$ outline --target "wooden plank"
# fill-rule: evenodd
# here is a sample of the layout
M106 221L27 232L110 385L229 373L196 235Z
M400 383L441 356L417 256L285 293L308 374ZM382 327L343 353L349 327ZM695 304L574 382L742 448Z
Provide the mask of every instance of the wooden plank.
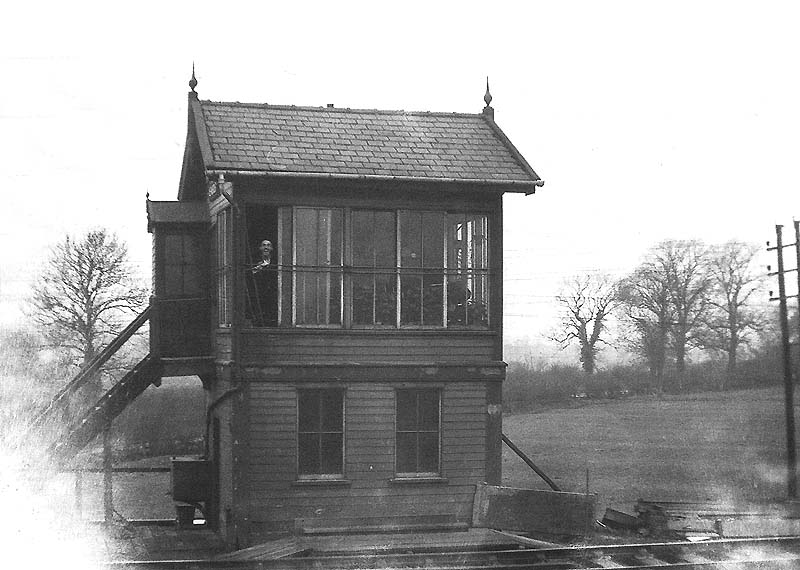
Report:
M273 560L305 552L307 549L297 537L286 538L275 540L215 557L215 561L227 562L232 561L248 561Z
M579 536L592 531L596 501L596 495L510 488L481 484L477 484L473 514L473 525L478 527L527 532L538 532Z

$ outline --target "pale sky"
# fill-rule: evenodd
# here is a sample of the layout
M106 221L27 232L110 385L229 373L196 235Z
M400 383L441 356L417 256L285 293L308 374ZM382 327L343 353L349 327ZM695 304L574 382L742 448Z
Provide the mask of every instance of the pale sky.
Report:
M21 320L18 306L46 258L47 247L65 236L105 225L129 243L132 261L145 273L150 271L150 235L146 232L145 193L158 200L175 200L186 132L188 81L195 61L201 99L304 105L480 113L488 75L497 122L546 183L534 196L506 198L506 337L538 337L554 325L553 298L565 277L593 270L622 275L632 270L648 247L665 238L723 241L734 238L759 243L774 239L774 223L790 225L798 214L796 169L800 155L800 5L790 2L428 2L279 2L147 2L127 3L18 2L0 9L4 26L0 39L0 181L4 196L0 216L0 324Z

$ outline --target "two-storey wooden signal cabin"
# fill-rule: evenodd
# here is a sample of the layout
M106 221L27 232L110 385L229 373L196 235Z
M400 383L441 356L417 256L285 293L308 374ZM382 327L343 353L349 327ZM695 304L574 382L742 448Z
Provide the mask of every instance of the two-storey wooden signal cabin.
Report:
M501 389L506 369L502 357L502 193L531 192L543 182L495 124L487 88L486 106L481 114L421 113L210 102L189 93L188 131L178 202L148 202L149 227L154 234L155 289L152 354L158 354L166 372L200 374L209 393L208 444L213 476L210 518L231 542L243 547L279 533L325 529L457 528L469 525L476 482L500 483L501 454Z

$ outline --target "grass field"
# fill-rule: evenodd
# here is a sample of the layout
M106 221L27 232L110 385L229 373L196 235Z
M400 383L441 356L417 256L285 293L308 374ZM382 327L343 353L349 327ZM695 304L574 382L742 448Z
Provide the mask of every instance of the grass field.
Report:
M504 433L534 461L564 491L586 492L588 471L589 491L598 495L599 514L608 506L631 513L637 499L684 501L710 500L738 505L786 497L785 418L782 388L772 387L767 389L675 396L633 397L619 400L582 402L569 408L544 410L531 413L508 415L504 418ZM525 488L548 488L546 484L505 445L503 455L503 485Z

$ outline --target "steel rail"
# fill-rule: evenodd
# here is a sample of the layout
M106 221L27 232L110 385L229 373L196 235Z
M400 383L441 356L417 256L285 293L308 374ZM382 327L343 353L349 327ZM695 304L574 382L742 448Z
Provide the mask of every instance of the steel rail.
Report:
M518 570L527 569L544 570L568 568L585 570L610 567L634 570L657 568L662 570L701 569L800 568L800 537L770 537L754 539L721 539L695 543L675 542L609 545L575 546L539 549L435 551L408 553L380 553L319 556L294 556L269 560L164 560L108 562L100 566L108 570L341 570L407 570L411 568L433 570Z

